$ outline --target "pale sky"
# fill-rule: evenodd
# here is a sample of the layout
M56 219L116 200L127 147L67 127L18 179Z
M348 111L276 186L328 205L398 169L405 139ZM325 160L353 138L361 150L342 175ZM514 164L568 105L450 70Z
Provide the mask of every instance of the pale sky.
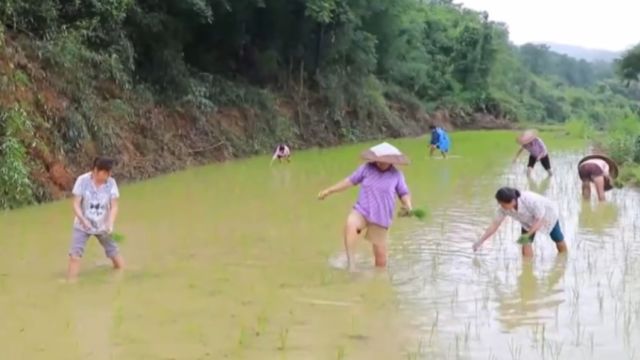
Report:
M640 42L640 0L482 0L456 0L455 3L463 3L465 7L477 10L483 10L488 12L491 20L504 22L509 25L510 39L517 44L522 44L528 42L552 42L591 48L617 51L626 49Z

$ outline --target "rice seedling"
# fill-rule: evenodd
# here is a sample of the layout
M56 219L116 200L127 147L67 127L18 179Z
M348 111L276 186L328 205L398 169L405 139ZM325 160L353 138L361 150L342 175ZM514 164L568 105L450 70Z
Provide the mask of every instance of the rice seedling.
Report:
M465 325L464 341L465 345L468 345L469 341L471 325L471 322L467 322Z
M509 351L512 360L519 360L521 357L522 353L522 349L520 345L517 345L513 339L510 339L509 343L508 344Z
M248 335L246 330L245 327L241 327L240 332L238 337L237 346L240 348L245 348L248 344Z
M124 320L124 310L121 304L118 304L116 307L114 317L114 327L115 329L119 329L122 325Z
M521 245L524 245L532 243L532 238L529 236L525 234L526 235L522 235L518 238L517 243Z
M279 343L278 350L283 351L287 349L288 342L289 330L288 328L282 328L279 334Z
M543 324L542 329L541 342L542 354L543 359L544 357L545 352L546 334L546 324Z
M489 355L488 360L498 360L498 359L494 353L493 352L491 348L489 350Z
M564 344L559 342L552 342L550 343L549 344L549 349L551 357L555 360L559 360L563 349Z
M344 360L346 355L346 351L344 346L343 345L339 345L341 346L338 346L336 359L339 360Z
M264 313L259 314L257 318L257 320L256 335L259 336L265 333L268 325L268 319L267 315L263 312Z
M423 338L420 338L418 342L417 349L414 351L408 351L406 355L408 360L416 360L420 359L420 358L423 353Z
M603 314L604 304L604 295L600 289L598 291L598 295L599 313L602 317Z
M115 232L111 234L112 240L117 243L123 243L125 239L125 237L124 235L120 233Z
M429 339L429 347L430 345L431 347L434 334L438 325L439 317L439 313L440 312L436 311L436 315L433 324L432 323Z
M411 210L402 209L399 211L398 216L403 217L412 217L416 218L420 220L424 220L428 217L428 213L427 210L420 208L415 208Z

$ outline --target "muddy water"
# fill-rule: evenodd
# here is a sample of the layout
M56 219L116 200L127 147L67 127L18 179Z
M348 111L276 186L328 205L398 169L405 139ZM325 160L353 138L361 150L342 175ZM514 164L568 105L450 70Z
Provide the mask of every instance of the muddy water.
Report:
M127 236L121 247L130 267L122 276L111 272L96 241L89 242L79 283L70 286L59 282L64 272L71 219L70 203L64 202L0 214L0 348L5 359L432 359L437 358L500 359L568 358L573 356L632 358L640 330L640 283L638 273L640 215L635 214L639 195L629 190L613 192L611 205L582 204L574 169L583 145L550 135L546 137L558 175L545 183L541 169L530 184L523 173L523 165L512 167L509 161L515 150L512 134L505 132L463 133L454 134L455 156L447 160L425 159L424 139L395 141L415 162L405 170L417 206L428 208L431 216L424 222L402 219L395 222L390 243L390 265L387 272L374 271L366 244L359 244L359 272L351 275L336 269L342 263L340 234L342 223L355 196L355 190L318 203L315 199L317 191L350 173L357 164L357 155L363 145L298 153L291 165L269 167L265 157L195 169L122 188L121 216L117 230ZM515 243L517 227L509 222L495 239L475 256L469 248L494 214L493 191L503 183L536 190L558 199L571 253L567 258L557 257L552 242L541 237L535 242L536 260L523 264Z

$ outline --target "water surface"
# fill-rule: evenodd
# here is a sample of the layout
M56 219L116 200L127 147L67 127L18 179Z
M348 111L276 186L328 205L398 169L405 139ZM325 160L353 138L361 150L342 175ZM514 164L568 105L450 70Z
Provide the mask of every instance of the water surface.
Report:
M349 274L335 268L342 261L341 227L357 192L353 190L318 203L316 192L351 173L358 164L357 154L368 144L296 153L292 164L270 168L265 157L193 169L122 188L121 216L116 229L127 236L121 247L130 267L121 277L112 272L96 240L89 243L79 283L71 286L59 282L64 273L72 212L68 201L0 214L0 238L3 253L0 271L0 347L5 359L456 359L554 359L576 357L630 359L639 348L632 340L640 336L640 281L638 277L638 194L631 190L613 191L610 205L581 203L575 165L584 150L583 145L552 134L545 135L557 175L545 183L543 169L537 169L533 182L524 177L524 156L516 167L509 163L517 148L510 132L462 132L453 135L454 157L447 160L427 159L425 138L393 141L414 160L405 172L417 206L429 208L431 215L426 222L399 218L393 226L390 242L390 264L387 272L375 272L366 242L359 243L359 273ZM516 242L518 227L508 221L498 236L475 255L469 249L495 213L494 191L506 184L542 192L558 201L570 250L569 257L558 257L550 239L539 237L535 244L536 257L531 263L522 262Z

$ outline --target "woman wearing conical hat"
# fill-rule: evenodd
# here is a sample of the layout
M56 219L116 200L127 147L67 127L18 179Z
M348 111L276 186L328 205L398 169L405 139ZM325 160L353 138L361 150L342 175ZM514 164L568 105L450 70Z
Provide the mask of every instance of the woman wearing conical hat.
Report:
M523 151L525 150L530 153L527 168L527 174L530 176L536 163L539 161L551 177L552 174L550 161L547 149L545 144L538 136L536 130L527 130L515 139L521 146L513 161L515 163Z
M362 153L362 157L366 162L357 169L352 175L336 184L320 192L318 197L321 201L332 194L340 192L354 186L360 185L360 191L356 203L347 218L344 230L344 242L349 270L355 270L352 255L352 250L359 233L366 229L366 239L372 243L376 267L385 267L387 260L387 238L388 230L392 223L395 207L396 197L399 198L406 210L412 210L411 196L403 174L396 166L408 164L408 159L395 147L387 143L382 143Z
M582 182L582 195L585 200L589 200L591 196L591 185L594 184L599 201L605 201L605 192L613 189L612 182L618 175L618 168L616 162L604 155L590 155L583 158L578 165L578 172L580 179Z

